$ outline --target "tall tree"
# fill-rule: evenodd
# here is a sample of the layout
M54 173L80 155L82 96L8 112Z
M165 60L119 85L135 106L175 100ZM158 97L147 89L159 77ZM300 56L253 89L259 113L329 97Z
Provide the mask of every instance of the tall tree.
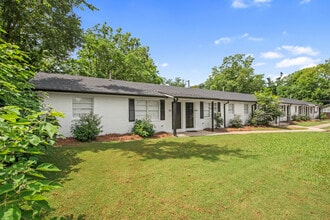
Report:
M250 123L253 125L268 125L274 120L278 117L280 117L283 113L280 108L280 104L278 96L273 95L271 89L269 88L265 88L261 91L257 92L255 92L255 96L257 101L257 108L253 113L251 116Z
M86 6L94 11L95 7L83 0L66 0L64 1L50 0L43 1L39 0L2 0L0 3L0 27L5 31L0 34L1 38L7 42L18 45L22 51L26 52L30 58L29 62L38 69L47 69L47 64L45 67L43 60L52 59L58 63L62 60L67 58L81 42L82 38L82 32L80 19L74 11L74 8Z
M168 79L164 78L164 84L167 85L171 86L184 87L186 86L186 80L183 79L179 77L174 78L176 79Z
M104 78L108 78L110 74L112 79L116 79L130 81L155 83L160 84L163 80L158 74L157 68L149 54L149 48L141 45L140 40L131 36L130 32L122 33L122 29L118 29L114 32L112 28L105 23L102 26L98 25L94 26L92 29L88 29L84 35L84 43L81 48L77 53L78 57L76 63L78 67L79 74L82 75Z
M225 57L221 66L212 68L212 73L204 84L206 89L219 90L223 90L232 92L249 93L251 94L262 89L264 85L263 75L258 75L254 74L254 69L252 68L252 64L255 59L251 56L246 56L243 54L236 54L236 55Z
M277 92L279 96L283 97L299 99L308 101L312 101L325 104L330 102L330 60L326 60L324 64L320 64L314 67L302 69L284 77L281 81L280 85L277 86Z

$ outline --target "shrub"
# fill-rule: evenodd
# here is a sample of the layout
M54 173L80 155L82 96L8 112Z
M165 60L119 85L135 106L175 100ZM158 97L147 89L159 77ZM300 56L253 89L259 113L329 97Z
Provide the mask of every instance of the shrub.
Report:
M301 116L299 115L293 115L292 118L293 121L301 121Z
M326 120L327 118L327 117L326 113L322 112L320 116L321 121L322 120Z
M84 142L94 140L102 130L101 121L101 117L91 112L92 113L82 115L79 120L74 123L71 127L71 131L73 135L74 138L80 141Z
M238 115L234 115L234 118L230 120L230 123L231 127L238 128L239 128L243 127L243 123L240 117L242 116Z
M145 119L141 120L136 120L132 129L132 133L140 136L146 138L144 137L149 137L153 136L155 132L154 127L154 126L150 121L149 119Z
M221 118L221 113L219 112L215 113L214 114L214 119L216 123L215 124L216 128L220 128L223 124L224 121L222 117Z
M260 109L256 109L251 116L249 120L249 124L255 126L261 125L268 126L272 120L273 118L271 114L267 113L267 112Z

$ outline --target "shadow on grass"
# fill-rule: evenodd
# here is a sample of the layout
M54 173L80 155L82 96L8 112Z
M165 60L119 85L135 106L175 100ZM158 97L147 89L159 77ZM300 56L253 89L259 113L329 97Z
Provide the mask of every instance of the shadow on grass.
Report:
M120 142L98 143L100 142L85 143L78 146L70 147L61 147L52 149L45 158L48 162L55 164L62 171L60 172L52 173L49 178L56 180L69 180L67 176L69 173L78 171L76 165L84 161L83 159L79 158L78 154L85 151L97 153L104 151L112 150L117 152L121 152L121 155L128 158L137 157L142 161L154 159L158 160L175 159L181 159L200 158L204 160L213 162L221 160L220 156L244 158L254 158L257 156L249 154L249 153L238 148L231 148L226 145L216 144L203 144L196 140L180 139L179 141L175 139L151 140L145 140L126 142Z

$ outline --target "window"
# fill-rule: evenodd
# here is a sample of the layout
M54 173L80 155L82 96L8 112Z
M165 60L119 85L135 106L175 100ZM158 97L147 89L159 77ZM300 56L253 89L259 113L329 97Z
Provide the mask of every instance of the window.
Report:
M205 107L204 110L204 116L206 117L210 117L211 115L211 103L206 103L208 104L203 106Z
M93 112L93 98L79 97L74 97L72 101L73 118L78 118L82 115L84 114L88 114L91 112Z
M297 106L295 106L295 113L297 113Z
M135 100L133 99L129 99L129 120L130 122L135 121Z
M204 102L200 102L200 118L203 119L204 117Z
M249 105L248 104L244 104L244 114L249 114Z
M160 100L160 120L165 120L165 101L164 100Z
M217 112L221 112L221 103L219 101L217 104Z
M137 100L135 103L135 116L137 119L141 119L150 118L151 120L155 120L160 119L160 112L159 105L159 101L149 100Z
M228 112L232 114L235 114L235 111L234 104L229 104L228 107Z
M280 107L282 112L285 113L286 113L286 106L282 105Z

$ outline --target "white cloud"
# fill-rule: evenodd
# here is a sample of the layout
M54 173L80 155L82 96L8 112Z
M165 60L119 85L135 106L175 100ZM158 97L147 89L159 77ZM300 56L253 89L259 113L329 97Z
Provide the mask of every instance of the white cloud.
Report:
M279 53L270 51L268 52L261 53L261 56L262 58L271 59L281 58L283 55Z
M233 8L245 8L250 7L246 4L245 4L243 0L233 0L232 5Z
M291 45L284 45L280 48L286 50L290 52L294 55L304 55L315 56L319 54L319 52L315 51L310 47L293 46Z
M244 38L251 41L263 41L263 38L259 37L250 36L249 33L245 33L239 38Z
M170 65L167 63L163 63L159 66L164 67L166 67Z
M233 40L231 38L227 37L223 37L221 38L220 38L214 41L214 42L216 45L223 44L227 44L231 42Z
M306 4L311 2L311 0L301 0L300 3L301 4Z
M246 8L254 6L269 6L269 3L273 0L232 0L232 7L235 8Z
M249 35L249 33L245 33L239 36L229 37L222 37L214 41L215 46L216 45L223 44L227 44L236 40L241 39L245 39L251 41L263 41L263 38L259 37L254 37Z
M298 57L296 58L291 58L293 59L288 58L281 61L277 63L275 67L278 68L285 68L290 67L297 66L301 68L312 67L312 66L316 66L318 61L308 57Z
M256 63L253 65L257 67L258 66L263 66L267 63L259 62L257 63Z

